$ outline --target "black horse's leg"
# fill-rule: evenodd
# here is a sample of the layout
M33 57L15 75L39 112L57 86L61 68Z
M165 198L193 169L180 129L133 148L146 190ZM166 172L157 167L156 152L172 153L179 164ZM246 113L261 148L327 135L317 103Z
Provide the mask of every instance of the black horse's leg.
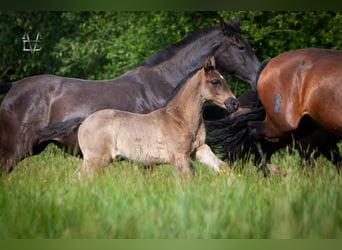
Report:
M266 157L262 148L261 144L259 140L255 140L254 142L254 146L256 151L259 158L259 167L257 167L259 173L261 171L263 173L264 177L268 177L270 173L269 169L267 167Z

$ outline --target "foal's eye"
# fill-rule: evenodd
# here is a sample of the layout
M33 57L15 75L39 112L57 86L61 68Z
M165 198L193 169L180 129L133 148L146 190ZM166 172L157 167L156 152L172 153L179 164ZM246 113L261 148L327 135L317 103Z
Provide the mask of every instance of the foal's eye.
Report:
M219 86L221 83L218 79L215 79L211 81L211 84L215 87Z

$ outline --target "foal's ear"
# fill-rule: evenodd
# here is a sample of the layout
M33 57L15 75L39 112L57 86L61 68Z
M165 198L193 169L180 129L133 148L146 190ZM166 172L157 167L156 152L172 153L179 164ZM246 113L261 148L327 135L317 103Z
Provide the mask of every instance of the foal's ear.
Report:
M212 70L215 70L215 59L213 56L207 59L206 60L204 66L204 70L206 73Z

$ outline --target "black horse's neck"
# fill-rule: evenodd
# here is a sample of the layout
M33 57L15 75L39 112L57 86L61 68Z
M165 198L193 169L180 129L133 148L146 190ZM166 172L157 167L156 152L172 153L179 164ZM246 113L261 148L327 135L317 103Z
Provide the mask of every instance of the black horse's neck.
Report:
M178 42L168 46L164 49L158 52L146 60L131 72L132 73L136 70L143 68L147 69L153 69L153 72L166 79L166 82L171 83L175 86L186 76L191 72L201 67L205 59L214 54L216 50L223 41L223 34L221 29L218 25L214 27L210 27L198 30L190 34L185 38ZM170 81L167 79L173 79Z

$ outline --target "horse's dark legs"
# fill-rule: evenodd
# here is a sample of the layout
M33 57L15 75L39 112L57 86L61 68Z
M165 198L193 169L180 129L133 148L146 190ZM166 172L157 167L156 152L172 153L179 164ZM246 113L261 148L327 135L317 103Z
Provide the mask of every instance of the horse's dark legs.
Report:
M1 175L7 173L12 172L13 166L18 160L16 145L17 138L16 135L13 139L13 135L17 134L18 127L16 119L11 118L11 113L5 110L1 110L0 117L0 137L1 145L0 143L1 148L0 169Z
M342 158L337 143L341 140L336 135L328 132L322 129L318 129L309 135L303 138L299 139L296 143L295 147L298 151L302 159L309 165L311 158L315 159L321 154L336 166L336 170L340 175L342 163Z
M29 144L21 144L21 143L17 145L13 144L8 144L5 140L4 143L5 145L2 146L1 153L0 169L2 174L10 173L13 169L16 164L24 158L38 153L42 151L45 147L45 146L38 149L39 150L34 150L33 148L33 144L30 140Z
M264 177L266 177L269 175L269 171L267 167L266 158L266 156L263 150L261 143L262 137L260 133L260 130L262 126L262 122L258 121L250 121L249 123L248 121L249 134L253 145L256 152L256 157L255 161L257 166L260 165L257 170L263 172Z
M331 145L333 144L329 144L329 145L325 147L322 149L321 150L322 155L324 156L335 165L336 169L338 174L341 174L342 158L338 148L337 144Z
M34 145L37 137L35 136L33 126L24 126L26 125L18 126L16 120L10 117L6 117L5 113L0 113L0 131L1 149L0 170L1 174L10 173L18 162L27 156L34 154Z
M258 167L258 171L261 171L263 173L264 177L268 177L269 175L269 169L267 168L267 164L266 155L265 155L260 142L259 140L255 140L254 142L254 146L256 151L258 155L258 160L256 161L260 163L257 165L261 165Z

